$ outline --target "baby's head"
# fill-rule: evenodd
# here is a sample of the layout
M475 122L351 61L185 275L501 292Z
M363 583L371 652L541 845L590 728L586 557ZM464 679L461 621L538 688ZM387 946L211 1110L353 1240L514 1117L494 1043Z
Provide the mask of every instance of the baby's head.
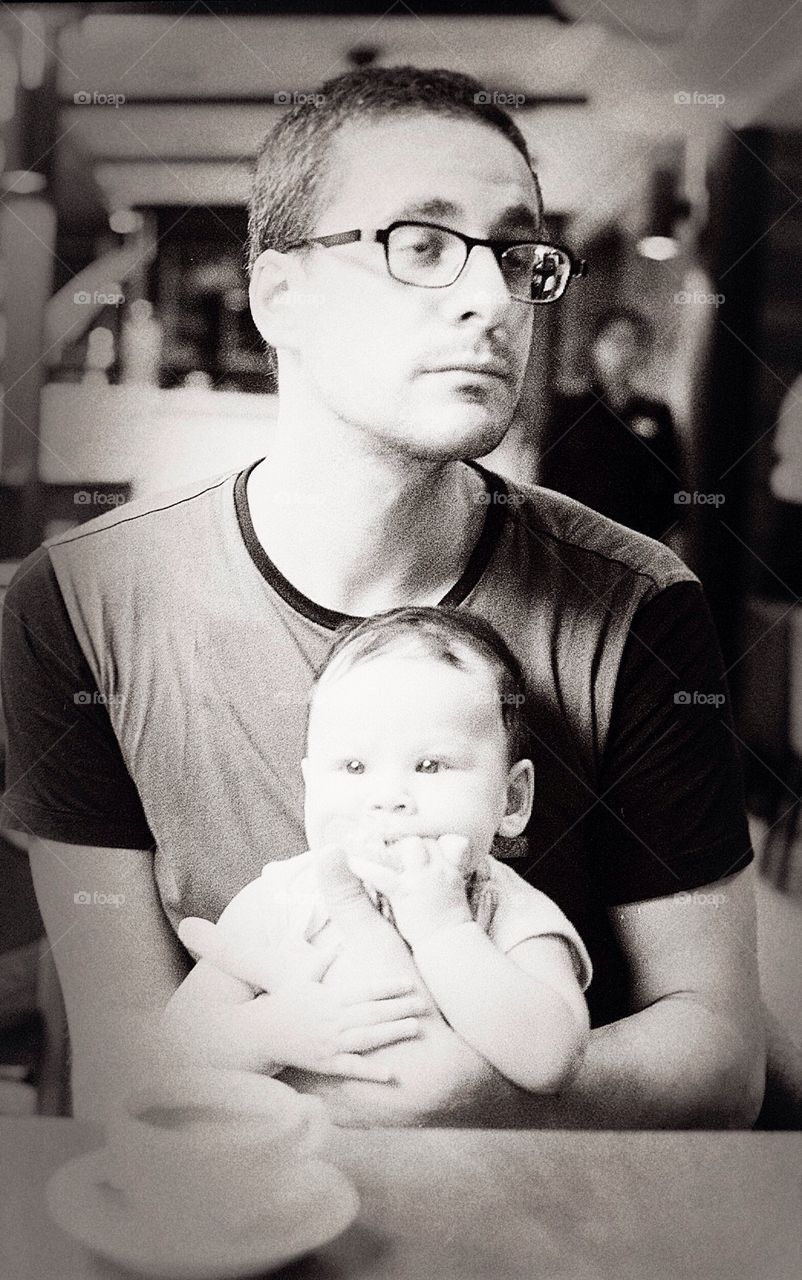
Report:
M527 755L524 684L519 664L491 625L464 611L414 606L395 609L360 622L337 639L311 693L304 774L306 835L311 848L327 843L349 828L388 842L410 835L434 838L451 833L466 837L470 845L463 869L468 875L491 849L495 836L515 837L523 831L530 816L533 794L533 766Z

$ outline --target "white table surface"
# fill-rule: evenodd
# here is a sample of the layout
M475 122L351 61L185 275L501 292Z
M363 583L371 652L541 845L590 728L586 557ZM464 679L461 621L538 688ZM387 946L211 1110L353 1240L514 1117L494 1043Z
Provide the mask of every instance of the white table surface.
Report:
M798 1280L802 1275L802 1134L738 1133L595 1133L440 1129L337 1131L328 1154L356 1183L363 1205L358 1219L336 1242L279 1273L294 1280L541 1280ZM101 1144L100 1131L67 1119L11 1118L0 1121L0 1274L3 1280L117 1280L131 1275L92 1255L50 1222L44 1203L44 1183L61 1162Z

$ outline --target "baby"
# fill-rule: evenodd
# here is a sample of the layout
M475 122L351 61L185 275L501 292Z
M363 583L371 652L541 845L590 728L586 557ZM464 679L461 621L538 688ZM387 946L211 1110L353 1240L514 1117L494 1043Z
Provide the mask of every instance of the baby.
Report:
M493 856L492 848L523 833L532 809L534 772L527 750L523 677L517 661L490 625L463 610L407 606L361 621L337 639L310 695L306 758L302 761L308 853L266 865L260 877L240 891L219 918L216 938L236 940L239 956L251 955L252 986L219 987L228 978L203 957L176 993L167 1011L184 1029L202 1020L209 999L226 999L240 1007L247 998L267 1000L262 1060L251 1067L276 1074L288 1068L380 1081L392 1078L385 1069L370 1069L371 1053L420 1033L417 1017L427 1009L409 983L379 983L361 999L334 1005L323 984L306 982L302 1001L291 968L299 942L319 949L318 979L345 938L330 907L332 894L371 900L370 913L386 915L408 946L420 977L448 1025L509 1081L530 1092L555 1092L574 1073L583 1055L590 1025L583 993L591 979L590 960L581 938L557 905ZM191 950L215 958L203 942L202 921L185 920L179 934ZM336 1011L337 1050L323 1054L317 1018L331 1029Z

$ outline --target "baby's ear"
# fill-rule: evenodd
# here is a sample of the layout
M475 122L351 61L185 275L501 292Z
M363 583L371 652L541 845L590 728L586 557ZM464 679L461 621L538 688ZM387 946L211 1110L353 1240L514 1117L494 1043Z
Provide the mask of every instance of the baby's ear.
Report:
M510 838L516 837L523 832L531 816L534 794L534 766L530 759L522 759L512 766L509 772L507 784L507 807L496 834Z

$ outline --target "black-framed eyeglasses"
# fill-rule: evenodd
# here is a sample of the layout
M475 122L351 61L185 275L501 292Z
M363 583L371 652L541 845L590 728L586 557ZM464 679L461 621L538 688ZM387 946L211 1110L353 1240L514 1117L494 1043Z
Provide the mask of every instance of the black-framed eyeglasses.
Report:
M413 221L397 221L382 229L360 229L310 238L285 246L289 250L315 245L332 247L360 241L382 243L389 275L401 283L427 288L447 288L459 278L474 247L483 246L491 249L512 297L531 305L548 304L562 298L571 279L585 277L588 271L587 262L573 257L569 250L561 246L541 241L507 241L474 238L438 224Z

